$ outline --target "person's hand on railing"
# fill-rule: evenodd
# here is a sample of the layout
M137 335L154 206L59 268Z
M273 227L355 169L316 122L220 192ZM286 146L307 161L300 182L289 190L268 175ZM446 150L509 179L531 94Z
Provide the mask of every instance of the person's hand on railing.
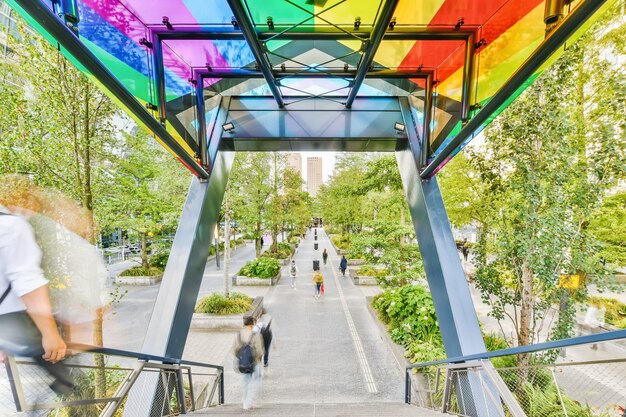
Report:
M54 363L58 362L64 359L66 355L67 351L67 347L64 341L58 333L59 332L52 332L49 334L42 336L42 345L44 349L45 353L42 357L47 361Z

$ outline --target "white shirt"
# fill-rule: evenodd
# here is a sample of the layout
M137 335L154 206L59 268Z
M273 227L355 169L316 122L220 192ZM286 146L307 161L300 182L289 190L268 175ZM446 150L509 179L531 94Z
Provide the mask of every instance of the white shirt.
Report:
M10 283L12 289L0 305L0 314L22 311L26 308L20 297L29 293L44 285L48 282L44 277L40 264L41 260L41 251L36 242L32 228L26 219L17 215L0 215L0 295L4 294ZM0 205L0 211L5 214L10 212Z

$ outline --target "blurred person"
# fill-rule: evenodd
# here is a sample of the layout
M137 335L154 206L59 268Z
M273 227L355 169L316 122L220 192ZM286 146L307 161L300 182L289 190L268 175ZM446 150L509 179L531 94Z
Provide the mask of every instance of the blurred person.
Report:
M327 250L328 249L324 248L322 255L324 265L326 265L327 264L328 254Z
M324 282L324 278L320 270L319 269L314 272L313 277L313 281L315 289L315 298L318 299L323 293L322 287L323 287Z
M233 352L237 360L237 369L242 375L242 386L243 410L258 407L258 398L261 387L261 381L262 373L260 365L264 352L262 335L254 330L255 319L250 316L244 316L243 321L244 327L238 332L233 344Z
M54 392L61 395L70 393L74 385L67 368L60 362L66 357L67 347L59 332L52 310L48 289L48 282L44 277L40 264L42 255L34 235L33 230L27 219L42 208L37 190L28 178L12 175L0 177L0 329L0 350L15 355L31 358L54 378L50 386ZM7 356L1 352L0 360L5 361Z
M296 289L296 282L299 270L296 264L295 259L292 259L291 262L290 266L291 286L295 291Z
M342 255L342 259L341 257L339 268L341 272L343 277L345 277L345 273L347 268L348 263L346 258L345 255Z
M272 318L270 317L268 321L257 322L254 327L254 332L259 333L262 337L264 350L263 361L263 366L268 368L269 354L270 349L273 345L275 348L275 343L271 326L272 324Z

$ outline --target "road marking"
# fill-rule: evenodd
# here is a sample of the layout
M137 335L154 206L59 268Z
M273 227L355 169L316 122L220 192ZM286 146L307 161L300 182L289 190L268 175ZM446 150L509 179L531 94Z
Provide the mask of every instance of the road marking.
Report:
M333 273L334 280L336 284L338 293L342 304L344 315L345 315L353 342L355 350L357 354L365 380L367 390L371 393L377 393L378 390L365 354L363 346L347 304L333 263L329 258L329 264Z

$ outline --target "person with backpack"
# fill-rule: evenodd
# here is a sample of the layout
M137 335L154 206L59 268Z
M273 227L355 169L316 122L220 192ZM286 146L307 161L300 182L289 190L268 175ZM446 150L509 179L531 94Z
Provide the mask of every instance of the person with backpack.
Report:
M343 277L345 277L345 273L347 268L347 260L345 256L346 255L342 255L342 258L340 262L339 268L341 272Z
M243 378L242 383L243 405L243 409L247 410L258 406L257 400L261 385L261 371L260 364L264 353L263 340L261 334L254 331L255 319L251 316L244 316L243 321L244 327L238 332L233 345L233 349L236 359L236 370L241 373Z
M289 272L291 277L291 286L295 291L296 289L296 281L299 270L296 264L294 259L291 260L290 268Z
M313 281L315 288L315 298L318 299L323 293L323 289L324 278L320 270L316 270L314 273L313 277Z
M323 259L324 266L325 265L327 264L328 254L327 249L325 248L322 255Z

